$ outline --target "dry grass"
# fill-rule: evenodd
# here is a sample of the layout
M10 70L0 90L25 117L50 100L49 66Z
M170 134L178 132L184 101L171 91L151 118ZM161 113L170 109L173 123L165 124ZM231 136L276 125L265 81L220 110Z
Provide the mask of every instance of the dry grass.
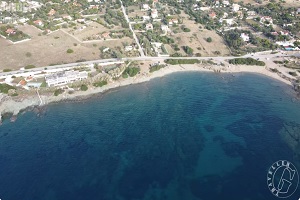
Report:
M104 41L89 43L84 44L79 42L65 33L61 31L57 31L52 33L48 35L43 35L39 36L37 35L42 32L31 26L18 27L26 33L28 33L32 36L32 40L17 44L12 44L6 40L0 37L0 62L0 70L5 68L14 69L18 69L27 65L31 64L35 65L39 67L46 66L53 64L58 64L75 62L79 60L89 60L100 59L100 52L99 47L104 46L111 47L109 48L114 49L118 46L123 47L122 42L132 43L134 41L129 38L124 38L121 40L108 41ZM69 48L74 50L74 53L69 54L66 52ZM31 53L31 57L27 57L26 55L27 51ZM75 43L78 46L74 46Z

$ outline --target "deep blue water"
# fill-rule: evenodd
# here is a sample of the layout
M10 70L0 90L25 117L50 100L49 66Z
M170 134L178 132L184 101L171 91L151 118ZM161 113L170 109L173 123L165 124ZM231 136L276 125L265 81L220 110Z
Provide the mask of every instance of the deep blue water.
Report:
M46 113L38 117L34 112L28 112L20 116L15 123L5 122L0 128L0 199L5 200L143 200L194 200L198 199L209 200L225 199L238 200L255 200L278 199L269 192L266 182L267 171L271 164L280 159L289 160L299 167L299 151L292 148L298 143L288 138L285 127L291 127L295 130L300 127L300 103L292 100L294 94L288 94L286 86L272 79L252 74L238 74L234 76L227 74L199 73L177 73L142 84L123 87L81 102L63 103L48 106ZM289 199L298 199L300 195L299 190Z

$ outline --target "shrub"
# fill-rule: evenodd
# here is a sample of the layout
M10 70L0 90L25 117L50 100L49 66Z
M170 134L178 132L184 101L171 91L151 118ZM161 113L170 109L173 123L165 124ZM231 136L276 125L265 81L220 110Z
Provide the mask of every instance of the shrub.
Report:
M27 69L31 69L37 67L34 65L28 65L23 68Z
M25 57L31 57L33 55L29 52L28 51L25 55L27 56Z
M54 96L57 96L63 93L65 91L62 89L56 89L54 92Z
M103 81L95 82L93 85L96 87L101 87L107 84L107 81L105 80Z
M210 43L211 41L212 43L212 39L213 38L209 37L205 40Z
M67 53L70 53L68 54L75 52L71 49L69 49L68 48Z
M5 84L0 84L0 92L3 93L8 94L8 91L12 89L15 90L16 90L16 88L10 85L3 83Z
M150 67L150 71L149 69L150 73L151 73L155 71L157 71L165 67L165 65L157 65Z
M82 91L87 91L88 89L87 85L83 84L83 86L82 84L80 88L81 90Z
M3 69L3 72L9 72L13 70L10 69Z
M289 72L289 74L293 76L297 76L297 73L295 72Z

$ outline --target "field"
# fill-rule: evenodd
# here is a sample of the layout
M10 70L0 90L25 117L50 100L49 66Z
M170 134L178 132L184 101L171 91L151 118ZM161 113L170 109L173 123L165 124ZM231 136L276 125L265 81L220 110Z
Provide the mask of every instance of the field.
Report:
M178 47L187 46L191 47L194 51L194 54L200 53L202 57L203 56L213 56L217 54L215 52L219 51L221 56L222 55L228 55L230 54L229 50L225 44L224 43L222 38L217 34L213 31L211 31L204 29L199 30L199 24L195 24L195 22L191 20L189 20L187 15L181 14L181 16L183 19L183 23L178 25L179 27L183 24L186 28L190 29L190 32L185 32L181 31L170 36L174 39L176 44L178 44ZM212 42L207 42L206 39L210 37L211 39L212 37ZM185 55L184 51L181 48L180 53L184 55ZM181 28L174 28L178 30ZM173 26L171 29L174 30ZM170 50L168 47L166 49Z
M27 25L18 27L18 29L23 31L31 36L32 40L21 43L16 44L12 44L8 41L0 37L0 59L1 61L0 66L0 70L7 69L18 69L27 65L32 64L39 67L46 66L53 64L58 64L75 62L81 60L89 60L100 59L101 52L98 47L105 46L115 50L117 46L123 48L122 42L128 42L129 44L133 42L133 40L129 38L123 38L122 40L106 41L95 42L87 43L81 43L69 35L68 35L60 30L52 33L48 35L43 35L40 30L32 26ZM67 53L67 49L71 49L75 52L71 53Z

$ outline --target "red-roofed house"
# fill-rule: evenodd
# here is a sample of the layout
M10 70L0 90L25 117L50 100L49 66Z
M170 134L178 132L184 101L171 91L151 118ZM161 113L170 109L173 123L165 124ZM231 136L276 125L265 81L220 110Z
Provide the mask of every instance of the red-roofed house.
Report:
M26 86L27 82L23 79L17 84L21 86Z
M216 13L214 12L210 12L209 15L209 17L213 19L216 18Z
M33 22L34 24L39 26L43 26L43 22L41 20L37 20Z

